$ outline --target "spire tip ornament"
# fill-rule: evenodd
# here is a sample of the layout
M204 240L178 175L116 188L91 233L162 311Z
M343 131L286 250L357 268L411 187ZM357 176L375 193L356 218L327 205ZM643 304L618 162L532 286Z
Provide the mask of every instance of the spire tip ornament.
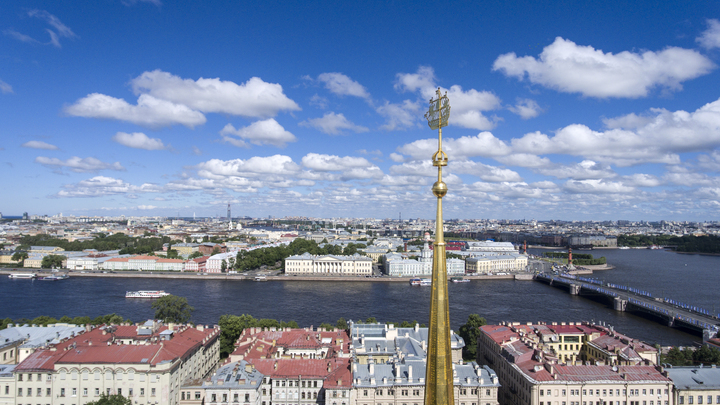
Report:
M425 405L455 405L451 349L450 344L450 324L446 262L446 245L444 241L444 231L442 207L442 199L447 193L448 189L446 183L442 179L442 168L448 164L448 156L442 149L442 127L447 126L450 113L450 107L447 92L443 96L439 87L436 92L437 98L430 100L429 110L425 115L430 129L438 129L438 151L434 153L432 157L433 165L438 167L438 180L433 184L432 191L437 198L436 228L433 255L432 280L428 347L425 386Z

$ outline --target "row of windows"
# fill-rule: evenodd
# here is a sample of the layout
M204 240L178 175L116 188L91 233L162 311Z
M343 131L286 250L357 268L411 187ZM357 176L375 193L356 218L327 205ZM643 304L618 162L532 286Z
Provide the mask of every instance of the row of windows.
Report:
M275 382L275 386L278 387L285 387L286 385L286 381L284 380L280 381L276 380ZM306 381L301 381L301 387L306 388L306 382L307 382L307 388L311 388L311 381ZM291 381L287 381L289 387L298 386L298 382L290 380ZM318 382L319 381L316 380L312 381L312 388L317 388L318 386Z
M582 389L582 395L585 395L594 396L601 396L601 390L597 389L593 391L593 389ZM612 390L614 389L602 389L602 396L613 396L614 392L616 396L620 396L620 389ZM550 389L546 390L539 390L539 395L542 396L546 395L551 397L552 393ZM662 389L649 389L649 395L655 395L656 391L658 396L662 394ZM630 396L640 396L640 389L630 389ZM580 395L580 389L570 389L570 396L575 396ZM566 396L566 389L559 390L555 388L554 393L556 397L560 392L562 396ZM644 396L648 395L648 389L642 389L642 395ZM623 396L627 395L627 389L623 389L622 394ZM664 394L668 395L668 389L664 389ZM711 396L708 396L709 400L707 401L711 401ZM715 403L720 404L720 400ZM710 405L712 402L708 402ZM718 396L719 400L720 396Z
M412 396L420 396L422 391L418 389L412 389ZM402 389L400 395L401 396L409 396L410 390L406 389ZM383 389L378 389L374 391L376 396L383 396ZM395 390L391 389L387 389L387 395L391 396L395 395ZM460 395L467 395L467 389L459 389ZM478 395L478 389L471 389L470 391L471 395ZM491 395L491 389L486 389L485 393L486 397ZM367 397L370 391L366 389L363 392L363 396ZM337 397L337 391L333 391L333 397ZM343 397L345 396L345 392L343 390ZM542 389L541 394L542 396Z
M222 397L222 402L228 402L228 394L223 392ZM233 398L233 402L239 402L239 394L234 392ZM244 402L250 402L250 393L246 393L244 396ZM211 396L211 402L217 402L217 394L213 393ZM200 393L196 391L195 399L197 400L201 399L200 397ZM182 392L182 400L185 400L186 398L185 392ZM190 400L190 393L187 393L187 399Z
M688 398L688 404L703 404L703 396L698 394L697 398L697 402L694 402L695 398L694 396L690 395L686 398ZM706 402L704 403L709 404L713 404L713 396L711 395L707 395ZM679 396L679 404L685 404L685 397L683 396ZM720 404L720 395L717 395L715 399L715 404Z
M620 405L620 401L582 401L582 405ZM661 401L649 401L649 405L663 405ZM570 401L569 405L580 405L580 401ZM630 405L640 405L640 401L630 401ZM628 401L622 401L622 405L628 405ZM648 401L642 401L642 405L648 405ZM568 405L564 400L560 403L563 405ZM541 401L538 405L545 405L545 403ZM547 401L547 405L552 405L553 403ZM668 401L664 401L664 405L668 405ZM554 403L557 405L557 402Z

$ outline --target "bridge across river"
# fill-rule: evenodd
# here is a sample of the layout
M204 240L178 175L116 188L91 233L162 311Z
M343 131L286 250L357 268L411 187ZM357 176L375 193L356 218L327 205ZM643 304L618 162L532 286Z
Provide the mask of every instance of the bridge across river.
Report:
M535 280L566 290L573 295L585 296L590 298L601 299L609 303L616 311L630 311L648 314L672 327L678 327L702 333L705 339L715 336L720 328L720 318L706 313L704 310L687 306L664 298L653 298L650 294L637 289L623 286L618 286L597 280L585 280L572 275L556 275L544 273L535 274Z

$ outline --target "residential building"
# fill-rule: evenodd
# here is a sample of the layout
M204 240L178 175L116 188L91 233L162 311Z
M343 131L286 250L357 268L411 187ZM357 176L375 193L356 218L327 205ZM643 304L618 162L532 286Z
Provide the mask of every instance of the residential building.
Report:
M16 264L19 262L17 261L12 260L12 256L16 253L12 250L0 250L0 264Z
M214 328L164 325L151 321L141 325L113 325L96 328L45 349L37 350L17 365L14 370L16 389L16 404L25 404L39 403L55 405L75 404L80 405L99 399L101 393L122 395L139 404L174 405L180 403L180 385L186 381L205 377L213 370L219 358L219 328Z
M37 349L58 343L63 340L76 336L85 332L86 328L72 324L60 323L45 326L29 325L16 325L10 324L6 329L0 330L0 364L17 364L26 358Z
M389 250L386 248L372 245L365 248L359 249L364 255L370 257L376 264L380 259L380 257L388 253Z
M217 254L209 257L206 261L206 267L205 271L209 273L222 273L222 263L225 262L226 270L230 267L229 264L230 259L235 260L237 255L237 251L227 251L229 252Z
M288 256L285 260L285 273L288 275L316 275L339 276L368 276L372 275L372 259L368 257L362 256L357 253L351 256L331 255L318 256L312 255L307 252L301 255Z
M195 243L176 243L178 244L171 245L170 249L176 250L179 256L187 257L194 252L199 251L199 244Z
M141 256L136 256L113 258L106 260L102 265L103 270L128 270L151 271L182 271L184 268L184 260L180 259L169 259L159 256L149 256L139 255Z
M185 263L184 271L202 272L206 272L206 263L210 256L202 256L202 257L191 259L186 262Z
M492 367L498 374L501 386L498 398L500 405L552 405L564 403L571 405L587 404L640 405L670 405L673 383L660 369L646 357L655 357L649 353L642 355L634 351L638 347L642 352L655 350L644 344L629 340L623 344L624 335L617 334L612 329L585 323L572 323L556 325L507 323L499 325L486 325L480 328L481 333L478 339L477 359L479 363ZM616 356L607 358L607 363L599 360L600 356L586 355L599 346L597 339L604 336L616 339L617 347L606 347L606 352L614 352Z
M478 241L470 241L466 243L465 250L475 252L518 252L511 242Z
M198 249L203 255L208 256L212 255L215 249L217 249L219 253L224 253L228 250L225 245L216 243L209 242L205 242L198 245ZM232 242L227 242L230 243Z
M676 367L672 366L665 368L666 375L673 381L674 385L672 396L672 403L676 405L701 405L720 404L720 369L713 365L709 367L698 366L686 367Z
M265 377L250 363L242 361L223 364L209 379L203 381L197 380L181 386L180 405L224 404L233 403L242 403L246 405L261 405L261 394L260 387Z
M432 276L433 253L426 242L417 259L409 259L398 253L390 253L385 255L385 270L388 275L392 277L409 277ZM446 260L446 270L448 276L457 276L465 274L465 261L460 259L451 258Z
M15 365L2 364L0 367L0 405L16 405L16 396L15 379L13 372Z

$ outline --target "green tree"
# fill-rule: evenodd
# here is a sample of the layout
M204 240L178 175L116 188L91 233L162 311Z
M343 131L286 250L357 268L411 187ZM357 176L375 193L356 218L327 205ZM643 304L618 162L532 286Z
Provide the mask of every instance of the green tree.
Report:
M346 330L348 329L348 325L347 322L344 317L342 317L338 319L336 323L336 327L340 330Z
M190 243L192 242L192 238L189 236L188 235L185 239L185 243Z
M25 251L16 251L11 258L11 260L18 262L21 266L24 266L24 260L28 258L28 253Z
M97 401L88 402L86 405L132 405L131 399L122 395L118 394L108 395L106 393L102 393L100 397Z
M368 317L365 321L366 324L372 324L377 323L377 319L374 317Z
M396 248L396 252L404 252L404 246L399 246Z
M167 259L168 258L175 259L179 258L179 254L177 250L175 249L169 249L166 254Z
M476 360L477 354L477 339L481 332L480 332L479 328L487 324L485 318L481 317L477 314L470 314L466 323L460 327L458 334L463 338L465 345L463 349L463 359L473 361L471 360Z
M227 268L227 264L226 260L222 260L221 265L221 272L224 273L226 272Z
M190 320L194 308L190 306L186 298L172 295L167 295L156 300L151 306L155 311L154 319L160 319L164 322L186 323Z
M57 255L47 255L43 257L41 264L41 268L62 268L63 261L65 260L65 256Z
M203 255L203 253L199 251L194 251L196 252L192 252L188 257L188 259L192 259L202 257Z
M320 324L319 329L322 329L326 331L330 331L333 330L334 327L331 324L327 323L321 323L321 326Z

